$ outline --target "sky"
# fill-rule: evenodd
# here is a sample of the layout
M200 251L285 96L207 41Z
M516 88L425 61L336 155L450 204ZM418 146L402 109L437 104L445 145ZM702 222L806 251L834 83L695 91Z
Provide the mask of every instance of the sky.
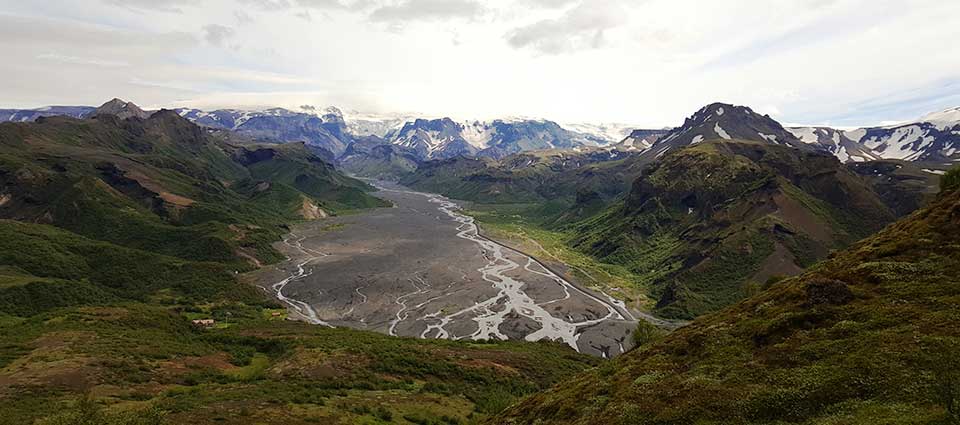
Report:
M626 123L649 127L676 126L702 106L716 101L746 105L786 123L850 126L883 124L914 119L926 113L960 105L960 1L924 0L220 0L0 0L0 107L32 108L47 105L98 105L116 96L146 107L236 108L326 106L372 113L479 119L525 116L580 123Z

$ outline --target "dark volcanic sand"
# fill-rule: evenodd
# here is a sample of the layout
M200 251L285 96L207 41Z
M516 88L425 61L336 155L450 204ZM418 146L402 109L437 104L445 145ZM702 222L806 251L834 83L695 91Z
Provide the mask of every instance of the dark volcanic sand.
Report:
M427 338L561 340L581 352L614 357L630 346L629 334L635 325L634 317L621 305L605 295L581 290L525 255L478 236L472 219L459 213L456 204L440 196L411 192L401 187L381 185L386 188L375 195L393 202L396 206L299 225L278 248L292 259L278 266L260 271L256 275L259 284L289 304L294 314L313 323L377 331L394 335Z

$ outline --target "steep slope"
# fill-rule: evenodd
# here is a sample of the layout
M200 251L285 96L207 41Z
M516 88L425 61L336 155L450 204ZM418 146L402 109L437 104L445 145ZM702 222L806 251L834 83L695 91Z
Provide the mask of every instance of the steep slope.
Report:
M359 139L350 144L339 161L341 168L350 173L359 176L397 180L415 171L420 163L418 155L413 151L397 145L387 144L381 138L374 136L368 136Z
M904 216L922 207L938 193L940 177L946 172L940 170L942 164L931 164L898 160L879 160L875 161L847 163L847 167L859 175L870 184L883 202L898 216Z
M365 193L371 189L363 183L344 177L299 144L269 147L241 147L225 144L171 111L160 111L145 119L135 117L124 119L103 112L86 121L62 117L42 118L34 123L0 124L0 217L55 225L81 235L135 249L187 259L228 263L240 270L281 258L269 245L283 233L282 222L303 217L299 212L307 202L332 212L383 204Z
M955 424L960 416L957 405L960 339L956 300L960 295L960 191L945 192L932 204L794 278L776 283L761 293L722 311L702 318L661 340L634 350L612 362L519 403L489 424L639 424L738 423Z
M748 294L756 286L775 276L794 274L827 255L832 249L844 246L872 233L893 220L894 216L861 178L847 169L832 156L824 152L804 151L763 142L729 141L709 141L668 154L650 166L635 182L626 200L589 219L567 226L566 232L574 235L570 245L605 262L624 265L642 278L641 287L649 287L659 299L656 310L667 317L690 318L724 307Z

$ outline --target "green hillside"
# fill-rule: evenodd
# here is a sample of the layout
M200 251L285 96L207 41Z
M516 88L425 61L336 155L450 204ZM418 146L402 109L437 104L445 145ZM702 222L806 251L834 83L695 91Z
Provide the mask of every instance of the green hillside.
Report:
M873 233L894 220L894 215L865 182L830 155L753 142L717 142L705 143L671 153L645 170L623 202L614 204L603 212L563 228L571 236L570 245L608 263L623 265L639 276L641 286L650 288L658 299L657 310L666 317L691 318L732 304L772 279L793 274L827 256L831 250L843 247Z
M610 199L624 193L643 168L632 158L611 159L611 154L602 150L578 152L553 150L526 152L512 155L500 160L460 157L421 164L416 171L399 180L401 184L420 190L439 193L452 198L490 204L534 203L555 202L569 207L575 202L578 193L593 193L604 199Z
M949 424L958 422L960 327L957 302L960 297L960 194L945 177L945 192L932 204L791 279L784 280L738 304L702 318L658 342L650 343L546 392L532 396L489 422L495 424L718 424L722 423L879 424Z
M183 259L228 263L238 270L250 269L256 262L273 262L281 258L269 245L283 233L282 223L306 218L301 210L312 204L330 213L386 204L366 193L373 188L342 175L299 144L264 146L233 146L169 111L161 111L145 120L137 118L122 120L107 114L83 121L57 116L32 123L7 123L0 126L0 218L50 224L90 238Z

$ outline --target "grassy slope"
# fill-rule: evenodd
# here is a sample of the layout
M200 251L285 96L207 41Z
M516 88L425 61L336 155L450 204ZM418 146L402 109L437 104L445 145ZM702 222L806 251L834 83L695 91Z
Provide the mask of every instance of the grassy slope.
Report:
M960 296L960 190L942 195L936 202L814 267L801 276L783 281L739 304L700 319L663 340L641 348L547 392L530 397L490 423L505 424L645 424L732 423L889 424L952 423L945 409L960 393L960 367L956 354L960 348L960 315L956 306Z
M464 423L500 411L522 395L541 390L596 363L593 359L577 355L561 345L512 343L476 344L394 338L374 333L320 328L270 317L270 311L232 303L215 303L204 306L200 315L217 318L228 327L201 331L188 324L187 316L164 308L139 304L71 308L47 312L0 327L0 338L5 349L0 371L0 415L17 423L30 423L36 418L54 416L87 392L108 411L141 410L153 407L164 412L167 423L183 424L230 423L238 424L379 423L374 417L378 407L390 412L396 423L412 423L402 417L421 418L438 423L443 415Z
M893 215L861 180L831 157L780 147L744 142L706 143L669 154L638 179L626 200L582 221L559 228L569 235L572 246L606 263L622 265L638 277L638 288L650 288L659 301L657 311L668 317L689 318L724 307L740 299L772 275L797 270L822 258L832 249L847 245L892 221ZM767 267L772 258L782 258L789 266Z
M639 165L629 158L611 161L606 153L593 152L575 153L567 151L534 151L513 155L498 161L488 159L455 158L421 164L417 171L402 178L399 183L416 189L442 194L451 198L491 204L503 204L557 202L569 206L575 202L579 192L594 193L606 199L619 195L629 188L629 184L639 173Z
M261 147L237 147L226 144L170 112L161 112L146 120L118 120L110 115L84 121L58 117L35 123L0 124L0 196L9 196L0 209L0 217L53 224L84 236L132 248L187 259L229 263L234 269L250 269L250 256L266 264L283 258L269 245L283 233L282 223L297 220L305 199L320 203L329 213L384 204L366 193L370 187L341 175L299 144Z

